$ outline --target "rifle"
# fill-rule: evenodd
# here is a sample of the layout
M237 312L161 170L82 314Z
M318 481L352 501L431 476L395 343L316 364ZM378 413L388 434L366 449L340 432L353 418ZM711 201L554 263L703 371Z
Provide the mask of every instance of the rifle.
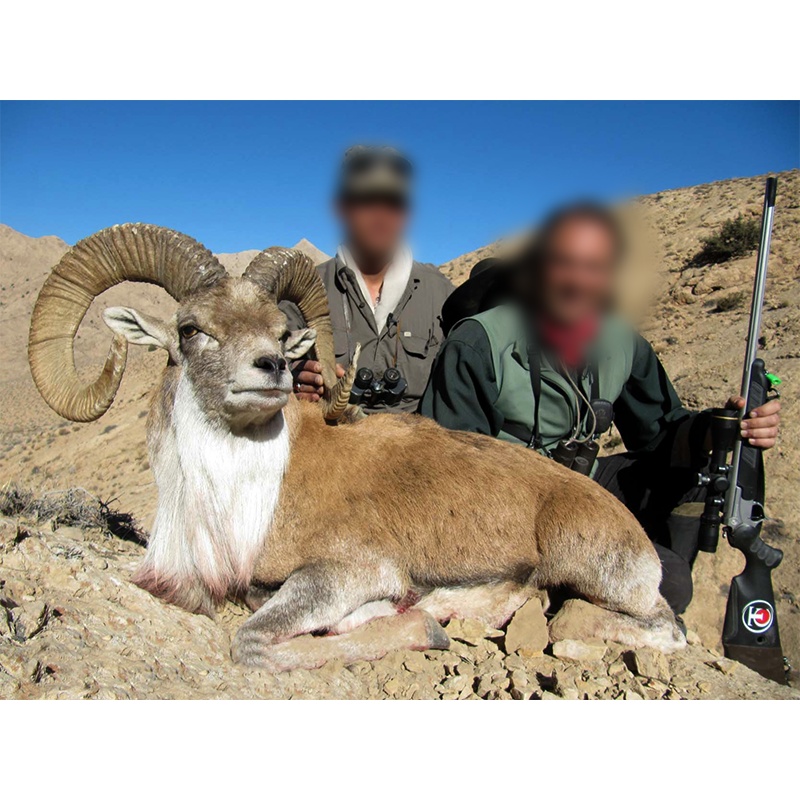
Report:
M722 637L725 655L742 663L768 678L781 683L786 682L771 575L783 558L783 552L767 544L760 538L764 518L765 477L762 450L751 445L740 436L740 424L744 416L778 394L774 387L781 381L766 372L764 362L757 354L778 179L770 177L767 181L741 391L746 403L742 410L712 409L711 428L712 451L707 472L699 474L699 483L708 488L700 526L699 550L711 553L716 552L721 523L729 544L743 553L746 561L743 571L731 580Z

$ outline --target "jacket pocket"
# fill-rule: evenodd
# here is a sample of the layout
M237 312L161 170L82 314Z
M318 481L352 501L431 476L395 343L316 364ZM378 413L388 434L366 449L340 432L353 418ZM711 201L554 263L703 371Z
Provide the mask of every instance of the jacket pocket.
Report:
M400 337L400 341L403 349L410 357L423 358L427 357L429 350L429 344L430 340L428 336L423 337L414 335L410 335L406 332L401 332Z

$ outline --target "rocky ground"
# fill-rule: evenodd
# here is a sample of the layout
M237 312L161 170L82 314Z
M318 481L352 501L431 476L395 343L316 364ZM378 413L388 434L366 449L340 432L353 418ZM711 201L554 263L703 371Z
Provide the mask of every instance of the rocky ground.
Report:
M686 617L693 645L670 658L594 642L571 644L542 642L544 617L530 627L539 647L518 643L513 630L498 632L450 623L451 649L438 653L392 653L372 664L338 665L274 676L240 669L229 661L230 636L246 616L245 610L228 603L215 622L160 603L128 581L134 565L141 558L142 546L93 528L80 529L23 515L0 520L0 697L528 697L699 698L797 697L796 691L772 683L721 657L719 640L730 577L741 569L741 556L723 543L716 555L701 554L695 567L695 598ZM63 421L47 408L33 386L26 363L25 337L36 292L67 245L54 237L32 240L0 225L0 437L0 484L12 480L41 492L80 487L104 499L117 498L116 505L149 527L157 495L147 460L144 432L149 397L165 361L162 353L134 347L115 404L101 420L83 426ZM639 330L654 344L685 403L694 410L716 405L738 389L755 255L700 269L686 268L702 239L739 212L759 217L763 187L763 176L679 189L637 199L633 205L640 230L648 235L653 252L626 281L626 288L636 287ZM783 377L783 431L778 445L767 455L768 501L765 538L787 554L774 579L784 650L796 669L800 661L800 243L800 172L781 173L761 349L770 369ZM169 315L172 301L153 287L115 287L94 304L79 333L77 363L84 376L93 375L108 346L109 334L100 321L102 307L130 303L149 313ZM502 241L443 265L442 270L460 284L479 257L503 251ZM221 255L234 272L244 267L249 253ZM613 431L603 443L606 454L623 447Z
M143 552L143 545L113 536L99 529L37 524L33 519L2 517L0 525L0 698L80 698L483 699L746 699L751 698L800 699L800 690L775 684L701 644L696 634L689 634L693 645L671 657L646 648L634 651L616 644L559 637L573 634L589 606L576 600L572 618L560 617L560 634L548 627L538 599L528 600L503 631L493 629L476 620L452 621L445 627L450 639L450 649L422 652L395 651L376 661L350 664L331 662L316 670L301 670L275 675L234 666L229 655L231 636L249 613L229 602L214 621L164 604L128 581Z

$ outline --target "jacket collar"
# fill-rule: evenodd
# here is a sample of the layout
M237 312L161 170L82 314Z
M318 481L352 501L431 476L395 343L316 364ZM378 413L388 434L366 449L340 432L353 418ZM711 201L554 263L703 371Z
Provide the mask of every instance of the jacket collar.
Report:
M515 303L506 304L509 313L514 314L515 336L512 353L514 357L526 371L530 370L528 355L528 346L531 342L539 352L542 363L543 369L558 371L552 364L538 334L536 332L536 326L527 322L521 309ZM600 320L596 336L587 349L587 364L592 364L600 357L602 348L602 340L607 326L608 318L604 315Z
M397 262L391 266L392 281L386 280L382 292L381 301L374 311L367 296L368 292L363 279L346 248L341 245L337 250L335 261L335 270L336 280L341 291L350 295L367 321L376 333L381 333L387 326L390 315L398 316L419 284L422 267L413 260L410 248L404 245L399 254Z

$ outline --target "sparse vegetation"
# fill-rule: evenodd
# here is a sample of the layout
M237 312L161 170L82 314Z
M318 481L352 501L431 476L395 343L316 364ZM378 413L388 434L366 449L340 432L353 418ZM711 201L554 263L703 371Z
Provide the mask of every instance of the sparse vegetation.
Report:
M102 501L82 488L75 488L45 492L39 495L14 483L8 483L0 489L0 514L7 516L20 516L34 518L38 521L51 520L54 526L65 525L84 529L91 528L99 528L109 535L140 543L146 543L146 536L133 516L127 513L119 511L110 506L115 500Z
M729 311L740 307L744 305L748 296L745 291L737 291L721 298L717 302L715 311L721 313Z
M759 245L760 230L758 220L740 215L725 221L718 232L702 240L701 249L687 263L687 267L700 267L713 264L720 264L735 258L743 256L755 250Z

